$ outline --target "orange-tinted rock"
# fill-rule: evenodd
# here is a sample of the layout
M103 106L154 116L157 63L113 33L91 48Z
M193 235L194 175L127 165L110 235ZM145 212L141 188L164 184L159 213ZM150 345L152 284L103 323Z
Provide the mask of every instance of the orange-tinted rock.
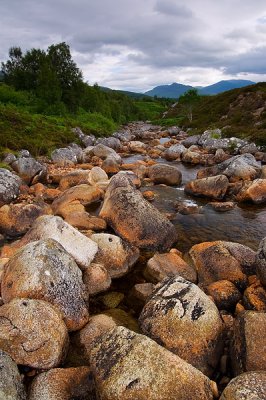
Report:
M83 281L85 285L87 291L89 295L94 295L101 292L108 290L111 285L111 278L108 272L104 266L100 264L92 263L89 268L86 269L83 274Z
M175 166L171 166L167 164L165 164L159 163L148 168L148 177L156 184L160 184L160 183L168 185L172 185L176 186L181 184L182 179L182 175L180 171Z
M61 191L65 191L71 187L76 186L82 184L88 184L89 182L89 178L90 172L87 170L75 170L71 172L64 175L60 180L59 184L59 188Z
M250 286L245 290L243 297L243 302L245 309L250 310L254 310L259 311L266 312L266 291L262 286L257 283Z
M234 309L235 306L242 297L241 293L239 291L233 283L229 281L225 280L221 280L210 284L206 289L207 293L213 298L218 309L223 310L227 310Z
M266 238L264 238L260 243L258 251L256 255L256 272L263 286L266 287Z
M187 183L185 187L185 192L191 195L198 196L204 196L219 200L223 199L226 193L228 186L229 182L227 178L223 175L216 175L218 176L193 180Z
M242 188L236 197L236 200L240 202L251 202L255 204L261 204L266 203L266 179L255 179L255 180L251 182L247 182Z
M147 190L142 193L144 198L149 201L153 201L155 198L155 193L152 191Z
M8 353L16 363L40 369L47 369L52 368L60 364L64 360L68 345L68 338L67 329L58 310L48 303L40 300L22 299L14 299L11 302L0 307L0 348Z
M79 212L80 211L76 212L75 212L67 214L64 219L68 223L74 227L80 230L86 230L101 231L106 229L107 225L104 219L95 216L91 216L90 214L85 211Z
M224 212L232 210L235 206L235 203L230 201L226 201L228 202L214 202L208 203L214 210L220 212Z
M222 393L220 400L266 400L266 371L253 371L251 372L247 372L242 374L231 380L227 386Z

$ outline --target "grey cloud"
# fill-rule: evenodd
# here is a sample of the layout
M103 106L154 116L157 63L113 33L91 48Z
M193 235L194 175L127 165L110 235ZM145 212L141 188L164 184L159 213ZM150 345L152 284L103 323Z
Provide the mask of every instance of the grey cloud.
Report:
M240 73L247 73L266 74L266 66L265 62L266 46L255 49L252 50L243 54L233 57L227 61L228 66L226 68L226 72L231 74Z
M193 16L193 14L191 10L185 6L182 5L178 5L176 1L172 0L158 0L155 5L154 10L167 15L172 16L176 16L184 18L189 18Z

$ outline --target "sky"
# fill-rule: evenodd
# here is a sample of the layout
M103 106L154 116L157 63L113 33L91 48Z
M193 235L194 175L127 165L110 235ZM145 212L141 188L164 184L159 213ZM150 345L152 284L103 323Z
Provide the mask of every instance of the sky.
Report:
M20 46L23 51L33 48L47 49L49 45L64 42L70 45L72 57L82 71L84 79L90 84L97 83L110 88L144 92L156 86L175 82L197 86L205 86L223 79L249 79L256 82L266 80L266 0L260 0L119 0L0 0L0 61L7 61L9 47Z

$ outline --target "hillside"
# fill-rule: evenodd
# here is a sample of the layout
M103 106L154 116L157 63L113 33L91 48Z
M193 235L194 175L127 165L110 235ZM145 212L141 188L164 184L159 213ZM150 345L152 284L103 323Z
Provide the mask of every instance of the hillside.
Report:
M223 80L211 85L204 87L194 87L177 83L173 83L169 85L164 85L158 86L144 93L149 96L154 96L168 98L172 98L177 99L186 92L191 89L197 89L200 95L212 95L224 92L235 88L239 88L250 85L254 84L256 83L248 80Z
M214 96L205 96L199 97L198 103L193 106L193 118L191 123L188 119L186 108L180 104L178 104L167 112L167 119L176 119L176 123L185 128L193 128L193 132L202 132L209 128L222 128L225 136L235 136L248 138L262 145L266 145L266 83L262 82L257 84L238 89L234 89Z

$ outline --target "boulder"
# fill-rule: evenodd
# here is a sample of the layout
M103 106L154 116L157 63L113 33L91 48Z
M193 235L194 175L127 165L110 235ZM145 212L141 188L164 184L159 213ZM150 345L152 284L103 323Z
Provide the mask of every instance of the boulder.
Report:
M128 144L129 150L133 153L146 153L147 146L148 145L144 143L139 141L130 141Z
M266 290L259 284L259 280L255 283L250 285L245 291L243 296L243 300L242 302L246 310L252 310L266 312Z
M20 241L20 247L30 242L50 238L59 242L63 247L75 260L78 265L83 269L88 268L98 250L97 244L64 221L62 218L54 216L42 216L36 219L32 227Z
M26 393L16 364L8 354L1 350L0 351L0 399L5 400L26 400Z
M197 145L201 136L202 135L193 135L188 137L184 140L182 140L182 145L183 145L187 148L188 148L193 145Z
M89 176L89 183L94 186L95 185L96 185L105 190L109 183L109 179L107 173L101 168L96 166L91 169Z
M91 352L90 363L95 380L97 392L102 400L129 400L133 399L144 400L162 400L166 399L171 400L186 400L190 399L197 400L209 400L213 399L212 388L211 381L199 371L172 353L160 346L152 340L144 336L133 332L123 327L117 327L101 336L95 343Z
M246 246L237 243L221 241L216 241L212 242L205 242L195 245L191 248L189 253L197 270L199 282L205 287L214 282L222 280L227 280L233 283L239 289L244 289L247 285L247 274L253 274L255 263L255 259L256 253Z
M218 176L193 180L189 182L185 185L185 193L196 196L204 196L219 200L223 199L226 193L229 183L228 178L223 175L216 175Z
M206 375L211 375L219 360L223 345L222 340L223 326L222 321L217 308L207 295L195 285L181 277L171 277L166 279L156 286L156 289L145 305L140 315L139 322L143 333L147 335L201 371Z
M239 154L243 154L247 153L255 155L259 150L255 143L248 143L241 147L239 152L241 153Z
M120 170L120 163L112 156L108 156L102 163L101 167L106 173L111 175L114 174L118 173Z
M163 254L156 253L152 258L148 260L147 265L144 271L144 275L147 280L153 283L157 283L163 280L164 278L174 276L180 276L196 284L197 280L197 274L194 268L188 264L176 253L171 251L171 252Z
M31 157L21 157L12 163L12 167L18 174L26 184L36 183L38 181L45 179L45 178L47 174L47 170L46 166L40 163L33 158Z
M121 164L121 157L117 154L115 150L102 144L98 144L89 150L89 154L96 156L104 160L109 157L111 157L119 164ZM85 154L88 154L88 153L85 148L85 151L84 149Z
M242 374L231 380L224 390L221 395L220 400L266 400L266 371L253 371L251 372L247 372Z
M116 137L110 136L112 137L99 138L97 139L96 144L102 144L110 148L111 148L116 151L120 151L122 146L121 143L121 141Z
M203 158L203 154L198 151L193 151L189 149L182 153L182 154L181 158L184 163L195 164L193 165L201 164L205 165L205 161Z
M98 252L94 258L94 262L103 265L108 272L111 278L117 278L122 276L126 274L133 265L135 264L139 257L139 249L123 240L118 236L106 233L100 233L91 235L90 239L97 243L98 247Z
M90 171L86 170L75 170L61 177L59 184L59 188L62 192L74 186L76 186L82 184L88 184L89 182Z
M73 151L73 152L76 156L78 164L79 163L83 163L83 150L80 146L75 143L70 143L72 144L68 145L68 148Z
M166 250L176 241L177 235L174 226L154 207L145 199L126 176L116 175L111 180L106 192L103 205L100 213L100 217L104 218L109 225L113 228L117 235L135 246L142 248Z
M186 151L186 147L182 144L176 144L171 146L164 152L163 156L166 160L171 161L175 160L180 162L182 153Z
M47 214L51 212L50 208L33 204L18 203L18 204L5 205L0 208L0 232L6 235L14 237L20 235L25 234L29 230L36 218L42 215Z
M85 366L74 368L60 368L52 369L46 372L43 372L36 377L34 379L31 384L28 400L68 400L77 399L81 400L90 399L96 399L95 388L92 375L89 367Z
M107 270L103 265L94 263L91 263L90 267L86 269L83 273L83 281L86 288L87 293L90 295L94 295L105 291L109 289L111 285L111 278L108 271Z
M236 376L244 372L253 371L265 370L266 366L266 349L265 345L266 341L266 312L244 311L239 314L235 320L232 339L230 348L232 367L234 375Z
M55 149L51 154L51 160L55 163L62 166L73 165L77 164L77 157L75 153L72 149L68 148L58 148L60 149Z
M149 296L151 295L154 289L154 284L148 282L146 283L135 284L129 293L126 300L127 304L132 308L138 313L140 313Z
M218 309L223 310L234 310L236 305L242 297L241 293L239 291L233 283L229 281L225 280L220 280L212 283L206 288L206 292L212 297Z
M19 196L20 192L20 186L22 183L21 179L18 176L4 168L0 168L0 207L3 205L11 203L14 200Z
M156 184L164 184L168 185L177 186L181 184L182 179L182 175L180 171L175 166L171 166L167 164L158 163L148 168L148 177Z
M0 320L2 321L0 325L0 348L9 354L16 363L39 369L47 369L52 368L60 364L65 357L68 345L68 338L67 329L62 319L61 314L55 307L45 301L28 299L14 299L11 302L0 307Z
M87 230L100 231L105 230L107 225L104 219L93 216L88 213L89 212L83 211L76 211L72 213L71 212L66 214L64 218L67 223L80 230Z
M256 255L256 271L259 278L262 284L262 285L266 287L266 236L260 243L257 254Z
M44 300L56 306L61 312L67 327L71 331L80 329L87 323L89 316L88 310L85 301L86 300L85 289L82 279L82 274L74 260L64 249L59 243L52 239L45 239L37 242L31 242L18 251L9 261L6 265L2 279L1 292L4 303L8 303L15 298L27 298Z
M236 197L236 201L243 202L251 202L255 204L262 204L266 203L266 179L255 179L254 181L250 182L246 182L245 184L238 193Z

